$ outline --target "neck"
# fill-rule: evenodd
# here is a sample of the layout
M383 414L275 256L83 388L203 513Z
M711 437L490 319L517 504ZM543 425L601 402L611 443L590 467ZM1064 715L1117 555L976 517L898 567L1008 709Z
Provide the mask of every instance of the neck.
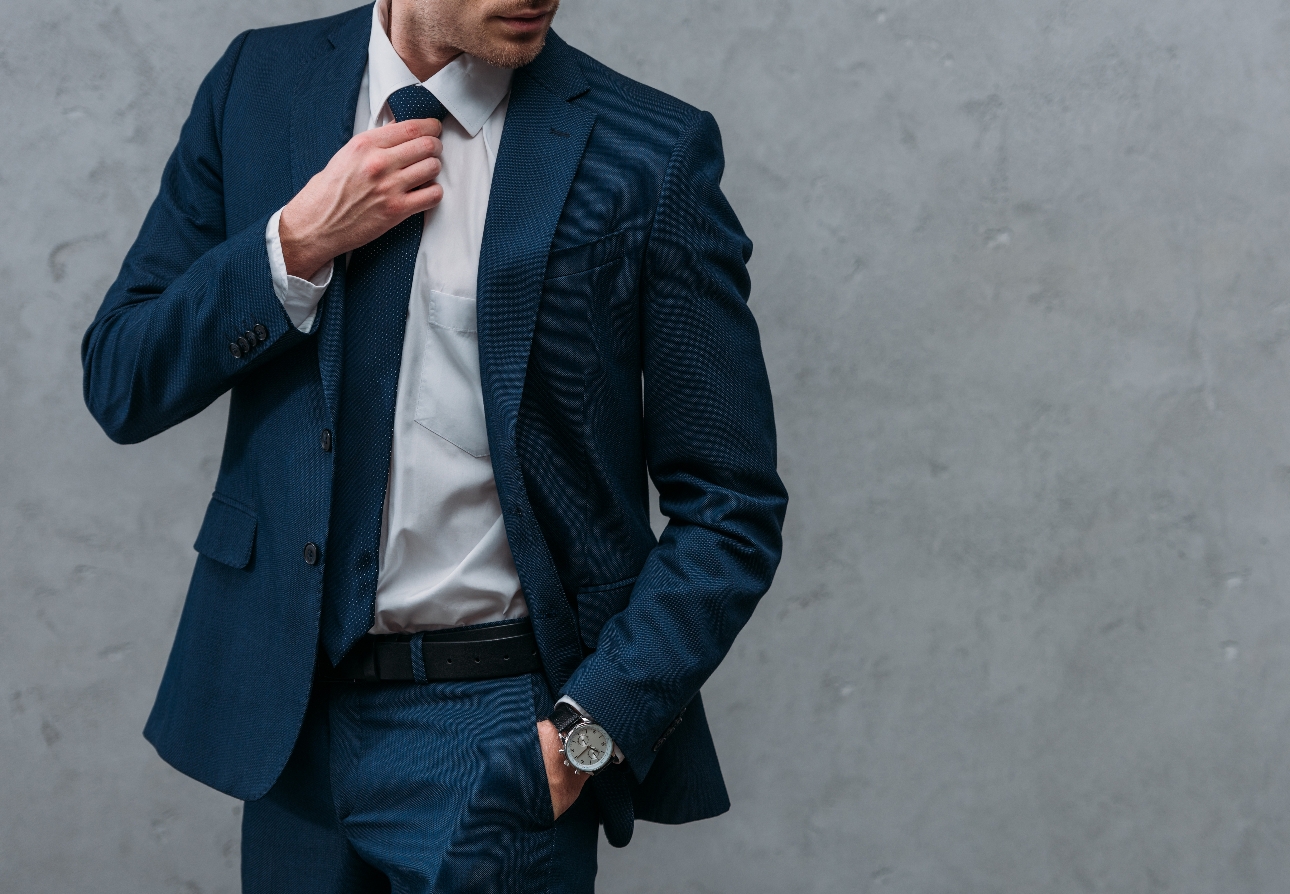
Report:
M423 82L431 77L457 57L462 51L443 42L433 17L433 4L408 0L388 0L388 34L392 46L414 76Z

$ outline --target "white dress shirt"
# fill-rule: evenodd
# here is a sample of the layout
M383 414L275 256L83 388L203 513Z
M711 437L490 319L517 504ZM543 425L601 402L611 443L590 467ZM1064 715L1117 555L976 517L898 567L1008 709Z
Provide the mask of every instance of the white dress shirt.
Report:
M486 438L476 323L476 289L479 257L495 159L505 120L511 72L463 54L423 83L451 113L442 124L443 202L426 214L412 285L398 382L390 472L384 508L373 634L418 631L523 617L528 614L506 535ZM394 120L385 101L394 91L419 82L393 48L388 37L388 1L375 3L367 64L355 112L355 135ZM318 304L333 275L331 263L307 280L287 275L278 232L279 211L268 223L266 238L275 291L295 326L310 332Z

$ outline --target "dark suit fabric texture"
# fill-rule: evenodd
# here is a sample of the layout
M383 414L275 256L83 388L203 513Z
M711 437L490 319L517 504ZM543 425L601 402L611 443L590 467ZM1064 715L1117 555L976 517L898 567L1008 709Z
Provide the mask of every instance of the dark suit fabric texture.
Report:
M772 403L756 325L747 304L750 244L719 187L724 159L713 117L609 70L552 34L537 60L515 72L486 215L477 291L481 375L489 444L506 530L538 641L549 694L568 693L613 736L627 760L590 781L598 816L612 845L626 844L635 818L676 824L716 815L730 806L699 693L768 587L779 560L786 495L777 473ZM320 448L320 435L337 421L348 279L340 258L311 335L294 329L272 287L264 234L269 216L289 201L350 137L372 18L370 6L326 19L245 33L234 41L203 83L136 242L82 343L85 402L111 439L137 443L181 422L231 390L226 442L214 492L195 546L199 554L174 643L145 734L166 761L196 779L244 801L261 798L273 787L293 751L309 703L318 646L336 453ZM647 473L656 485L668 526L657 540L650 528Z
M436 891L457 894L591 894L594 888L598 829L592 793L588 791L555 822L535 722L551 708L545 681L530 674L495 680L450 683L373 685L321 684L315 687L300 736L285 770L265 797L244 805L242 865L243 894L429 894Z

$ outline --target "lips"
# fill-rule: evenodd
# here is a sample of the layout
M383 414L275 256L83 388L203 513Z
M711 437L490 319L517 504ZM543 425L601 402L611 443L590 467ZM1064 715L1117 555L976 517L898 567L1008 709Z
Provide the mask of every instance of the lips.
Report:
M550 15L550 10L525 10L512 15L498 17L503 23L513 30L521 32L530 32L542 29Z

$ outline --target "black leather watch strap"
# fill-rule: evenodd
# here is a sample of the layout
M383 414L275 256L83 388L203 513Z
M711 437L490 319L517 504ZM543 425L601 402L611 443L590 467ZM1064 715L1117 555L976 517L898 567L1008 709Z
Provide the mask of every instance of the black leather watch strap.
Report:
M567 736L571 730L583 721L583 716L575 709L566 702L559 702L555 706L551 714L548 718L562 737Z

